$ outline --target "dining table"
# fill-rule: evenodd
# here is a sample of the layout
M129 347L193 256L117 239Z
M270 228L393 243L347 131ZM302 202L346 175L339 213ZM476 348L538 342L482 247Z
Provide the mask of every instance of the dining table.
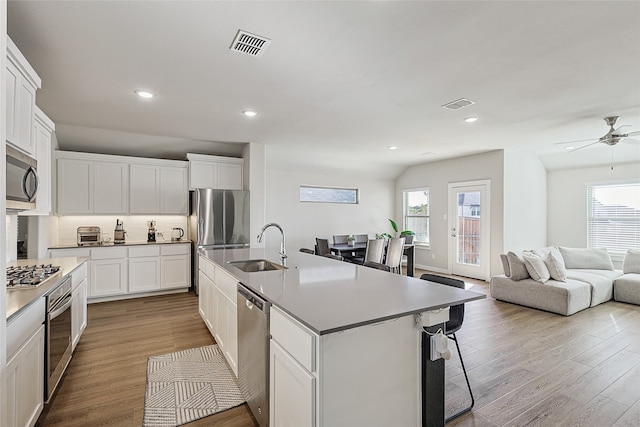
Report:
M354 253L358 256L365 256L367 245L366 241L361 243L348 244L330 244L329 248L331 252L341 256L349 255ZM404 246L403 255L407 256L406 275L410 277L413 277L415 273L415 244L405 244Z

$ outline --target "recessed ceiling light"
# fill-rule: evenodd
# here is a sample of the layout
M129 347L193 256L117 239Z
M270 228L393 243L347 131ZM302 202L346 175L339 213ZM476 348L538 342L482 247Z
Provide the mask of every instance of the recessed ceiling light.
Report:
M480 118L473 116L472 117L468 117L464 119L464 122L468 123L472 123L478 120Z
M136 90L135 92L139 97L143 98L148 99L152 98L156 96L154 93L148 91L142 90Z
M245 110L241 113L248 117L255 117L257 114L257 112L252 110Z
M399 147L395 146L388 146L388 149L391 150L395 150Z
M569 146L564 148L566 149L564 150L570 150L576 148L573 146Z

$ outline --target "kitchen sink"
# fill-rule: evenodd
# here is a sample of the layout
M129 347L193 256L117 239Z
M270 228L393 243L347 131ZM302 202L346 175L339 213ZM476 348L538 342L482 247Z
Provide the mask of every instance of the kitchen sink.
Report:
M241 270L245 272L253 272L270 271L288 269L284 266L264 259L255 259L253 260L247 260L229 261L229 265L230 264Z

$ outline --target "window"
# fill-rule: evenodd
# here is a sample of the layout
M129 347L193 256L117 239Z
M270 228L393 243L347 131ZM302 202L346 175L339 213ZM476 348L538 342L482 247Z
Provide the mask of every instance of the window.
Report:
M404 205L404 230L411 230L416 234L414 238L414 243L425 245L429 245L429 188L417 190L403 191Z
M627 249L640 247L640 183L625 183L623 184L587 185L587 247L592 248L606 247L611 253L625 253Z
M357 204L359 201L359 194L358 189L320 187L304 186L300 186L299 200L302 202L338 203L353 204Z

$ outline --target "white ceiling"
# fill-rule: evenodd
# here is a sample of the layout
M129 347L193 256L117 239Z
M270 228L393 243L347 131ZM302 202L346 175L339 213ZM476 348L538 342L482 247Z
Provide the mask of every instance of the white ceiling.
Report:
M411 1L334 2L296 1L8 1L8 33L44 81L36 102L57 124L56 133L61 149L182 159L187 151L238 156L245 142L265 143L270 167L328 170L376 171L382 176L393 176L409 165L502 148L537 153L548 169L610 164L612 153L614 162L640 161L640 141L610 147L600 144L569 154L555 142L600 137L608 131L602 117L619 114L626 131L640 130L640 2L636 1ZM273 40L261 58L255 58L229 50L238 28ZM474 105L452 112L441 105L463 97L476 101ZM151 101L139 100L132 91L145 88L159 94ZM250 120L240 114L245 109L256 109L260 115ZM481 119L474 124L463 123L462 119L475 114ZM389 152L388 145L400 147Z

